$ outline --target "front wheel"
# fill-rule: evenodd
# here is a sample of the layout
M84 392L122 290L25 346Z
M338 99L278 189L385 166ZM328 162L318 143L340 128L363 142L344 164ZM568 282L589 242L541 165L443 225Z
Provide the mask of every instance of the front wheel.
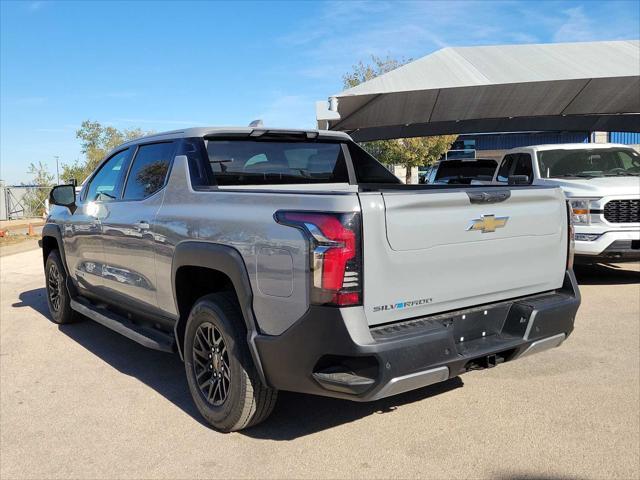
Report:
M186 327L184 356L186 373L190 392L199 411L206 420L216 429L223 432L237 431L260 423L270 415L276 403L277 391L263 385L259 378L248 348L244 320L238 304L232 295L217 293L204 296L196 302L191 310Z
M70 308L70 296L66 284L66 274L57 250L52 250L48 256L45 265L45 276L47 299L48 308L52 319L55 323L62 324L70 323L76 321L79 315Z

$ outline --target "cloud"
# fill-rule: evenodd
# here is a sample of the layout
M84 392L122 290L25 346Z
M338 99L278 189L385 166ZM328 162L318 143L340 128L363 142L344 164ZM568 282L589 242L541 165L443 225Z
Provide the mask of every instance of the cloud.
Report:
M338 79L358 61L367 61L372 55L411 58L419 58L441 48L452 46L510 43L527 43L539 41L536 31L519 12L519 6L510 2L441 1L383 2L361 2L322 3L321 11L309 21L299 24L297 28L280 38L281 44L298 52L305 65L295 71L299 76L319 80Z
M278 92L273 95L271 100L256 114L254 118L247 119L246 124L253 120L261 119L266 127L284 127L307 128L315 128L315 116L314 103L315 99L304 95L296 95L284 94Z
M510 34L509 33L509 38L517 43L535 43L541 40L535 35L531 33L521 32L515 32Z
M46 2L42 1L33 1L28 3L27 7L30 12L35 12L39 10L44 6Z
M116 124L120 123L143 124L173 125L176 126L193 126L202 125L205 123L200 121L190 120L180 120L158 119L132 118L118 118L114 120L106 123Z
M316 79L323 76L335 76L336 67L342 71L346 51L353 59L350 63L371 55L401 54L408 50L414 50L418 45L447 46L445 42L431 29L425 27L423 22L413 18L410 11L424 8L418 3L402 4L400 10L405 10L408 15L398 15L398 10L393 3L385 2L327 2L317 18L303 23L295 30L280 39L281 43L288 47L306 47L305 55L313 59L313 63L300 71ZM438 4L434 4L436 9L440 8Z
M446 46L465 46L601 40L624 38L637 38L640 33L637 14L630 11L631 4L627 2L583 2L569 1L529 2L501 1L446 1L371 2L363 1L317 3L319 11L309 20L298 23L295 28L279 39L280 44L290 49L298 67L292 71L304 80L331 82L334 88L343 74L359 61L367 61L372 55L411 58L419 58Z
M593 21L585 14L582 6L577 7L568 9L562 12L566 17L566 19L553 35L553 42L565 42L586 41L594 39L593 28Z
M307 21L301 23L297 29L280 38L281 42L293 47L305 45L321 41L329 36L334 34L336 30L344 30L347 26L353 28L352 22L357 19L363 19L368 16L371 17L382 14L392 6L387 2L347 1L330 1L324 3L323 8L319 16Z

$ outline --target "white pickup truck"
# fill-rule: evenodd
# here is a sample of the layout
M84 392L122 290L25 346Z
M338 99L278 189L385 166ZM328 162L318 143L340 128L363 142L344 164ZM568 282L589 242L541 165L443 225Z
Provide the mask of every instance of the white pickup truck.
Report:
M606 261L629 261L640 260L640 154L631 147L617 144L558 144L522 147L508 151L496 172L492 184L524 184L560 186L571 204L575 229L575 246L576 262L591 263Z

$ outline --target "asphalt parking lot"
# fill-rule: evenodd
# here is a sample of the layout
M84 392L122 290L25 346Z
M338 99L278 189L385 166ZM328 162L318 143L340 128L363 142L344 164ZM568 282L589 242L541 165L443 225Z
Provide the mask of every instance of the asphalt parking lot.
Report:
M183 367L178 357L146 349L91 321L59 327L48 320L40 251L34 250L0 257L1 283L0 362L0 473L2 478L303 478L355 477L360 478L636 478L640 477L640 265L591 267L578 270L583 298L574 333L562 347L490 370L473 372L442 384L367 405L290 393L281 394L275 412L266 423L244 432L222 435L203 425L188 393Z

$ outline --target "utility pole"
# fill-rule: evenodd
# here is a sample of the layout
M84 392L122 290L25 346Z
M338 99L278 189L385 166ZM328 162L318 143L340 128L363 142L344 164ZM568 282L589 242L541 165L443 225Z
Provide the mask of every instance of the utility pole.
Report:
M56 165L57 181L57 185L61 184L60 183L59 172L59 156L55 155L54 157L56 161Z

